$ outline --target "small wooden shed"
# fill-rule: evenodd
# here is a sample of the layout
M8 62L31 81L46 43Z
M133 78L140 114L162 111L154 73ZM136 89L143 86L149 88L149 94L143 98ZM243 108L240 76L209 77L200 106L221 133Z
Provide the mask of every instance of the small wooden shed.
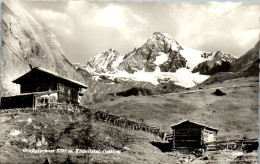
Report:
M192 122L188 120L185 120L181 122L171 126L172 130L173 130L172 147L173 150L186 148L191 149L209 148L215 146L214 141L218 140L217 139L217 134L218 130L214 128L193 122Z
M21 94L13 96L6 97L2 97L1 108L17 108L34 107L48 104L49 103L67 103L78 104L79 96L83 88L87 89L86 85L77 81L66 78L59 75L58 74L42 68L36 67L30 71L16 79L13 82L21 85L20 92Z

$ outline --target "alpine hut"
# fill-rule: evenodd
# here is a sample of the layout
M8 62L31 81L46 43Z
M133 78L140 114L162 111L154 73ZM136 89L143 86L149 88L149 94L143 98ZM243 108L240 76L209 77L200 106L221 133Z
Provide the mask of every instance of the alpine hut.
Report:
M185 120L183 121L171 126L172 130L173 130L172 141L172 150L185 149L196 149L205 148L210 149L215 147L214 141L218 140L217 139L217 134L218 130L214 128L204 125L189 121L190 120Z
M13 82L20 85L20 94L18 95L7 97L1 97L1 107L6 109L11 108L22 108L31 107L44 106L48 104L55 103L64 103L78 104L79 96L83 94L81 93L82 89L87 89L87 86L85 84L63 77L55 73L39 67L35 67L25 74L14 80Z

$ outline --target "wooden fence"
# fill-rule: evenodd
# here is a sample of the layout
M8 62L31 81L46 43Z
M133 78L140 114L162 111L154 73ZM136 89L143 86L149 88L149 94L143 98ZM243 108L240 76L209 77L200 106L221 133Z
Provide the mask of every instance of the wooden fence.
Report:
M131 120L105 112L97 110L98 111L93 112L94 120L99 121L106 122L116 126L120 126L127 129L135 130L139 130L154 134L163 140L167 140L167 136L166 138L167 133L166 132L162 132L159 128L157 128L153 125L149 125ZM93 111L92 109L88 109L82 106L70 104L58 103L54 103L56 104L51 104L46 108L46 106L39 106L35 109L36 108L24 108L4 109L0 109L0 114L7 113L15 113L20 111L25 112L46 111L46 109L52 110L66 111L73 112L79 112L83 110L86 110Z
M163 140L167 140L167 133L162 131L158 128L153 125L148 125L142 122L138 122L131 120L128 119L120 116L118 116L101 111L96 111L94 114L94 119L98 121L101 121L109 123L116 126L120 126L126 129L137 130L143 131L154 134L155 135L159 137Z

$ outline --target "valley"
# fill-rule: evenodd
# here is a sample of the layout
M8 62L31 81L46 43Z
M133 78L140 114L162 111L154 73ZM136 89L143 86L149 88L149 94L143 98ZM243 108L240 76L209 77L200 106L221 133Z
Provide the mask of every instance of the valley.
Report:
M243 163L249 161L256 164L257 158L257 152L244 153L239 150L227 150L209 151L204 153L202 159L190 154L185 155L177 152L162 151L159 145L169 143L154 135L141 131L126 129L103 122L92 120L89 123L88 112L83 110L79 112L70 112L66 110L55 110L46 108L33 112L20 111L9 113L2 113L0 117L2 127L0 143L1 147L0 160L5 163L17 163L23 161L26 163L43 163L46 159L50 162L57 163L141 163L202 163ZM149 125L154 125L164 131L171 133L170 126L185 119L195 120L218 129L218 140L247 139L257 138L258 126L257 118L258 104L257 105L258 87L258 77L244 78L229 80L222 83L206 86L202 89L195 88L189 91L163 95L141 96L120 97L112 101L109 100L86 106L94 112L97 110L104 111L139 122L143 122ZM121 153L117 154L92 153L88 154L66 153L50 153L32 154L23 152L24 148L30 149L34 148L52 150L62 149L75 151L76 148L100 150L120 150ZM91 144L86 147L77 145L84 141L83 132L89 128L88 134ZM218 88L227 95L221 96L211 95ZM9 158L13 153L17 154L15 158Z

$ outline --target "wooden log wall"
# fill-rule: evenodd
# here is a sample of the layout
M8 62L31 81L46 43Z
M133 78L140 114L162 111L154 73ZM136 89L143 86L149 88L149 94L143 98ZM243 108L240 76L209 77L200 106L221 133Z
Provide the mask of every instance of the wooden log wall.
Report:
M193 126L189 126L187 127L175 128L174 131L174 140L173 149L178 148L186 147L187 148L198 148L202 147L201 138L201 128L199 127Z
M24 96L20 96L6 97L2 97L1 100L1 108L8 109L16 108L20 107L24 108L29 107L33 107L33 95L26 95Z
M58 101L61 102L65 102L78 103L78 94L79 90L78 92L79 89L78 88L76 89L68 85L59 83L57 84L58 86Z

